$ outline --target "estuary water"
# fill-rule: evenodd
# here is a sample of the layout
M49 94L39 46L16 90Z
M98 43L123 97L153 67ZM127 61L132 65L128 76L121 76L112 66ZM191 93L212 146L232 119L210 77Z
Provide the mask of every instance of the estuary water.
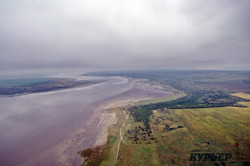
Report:
M117 77L103 78L107 80L105 82L85 87L77 87L63 90L38 93L34 93L16 96L0 96L0 166L11 166L20 165L24 166L35 165L42 165L46 166L53 165L80 165L83 161L77 153L81 150L92 147L96 144L97 139L104 130L106 128L113 123L115 123L115 116L108 113L105 109L105 104L111 103L117 101L129 100L159 97L164 97L170 95L170 92L162 91L157 90L155 93L153 89L126 78ZM77 79L86 79L80 77Z

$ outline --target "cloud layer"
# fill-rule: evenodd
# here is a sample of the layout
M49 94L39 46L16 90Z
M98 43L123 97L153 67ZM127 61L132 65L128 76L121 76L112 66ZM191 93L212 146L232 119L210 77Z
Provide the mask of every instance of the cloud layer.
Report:
M63 68L78 68L95 70L112 69L171 68L218 69L249 69L250 63L250 23L249 0L212 0L208 1L198 0L117 0L74 0L70 1L62 0L26 0L22 1L16 0L0 1L0 67L1 71L24 69Z

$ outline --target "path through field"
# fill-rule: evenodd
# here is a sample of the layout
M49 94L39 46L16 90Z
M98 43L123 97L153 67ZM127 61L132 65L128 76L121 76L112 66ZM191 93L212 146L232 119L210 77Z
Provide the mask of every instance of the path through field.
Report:
M128 144L124 142L122 135L122 130L129 116L129 114L126 115L126 112L124 111L125 120L124 120L123 124L120 129L120 139L118 144L116 156L114 164L115 166L117 163L119 153L120 147L121 142L122 142L127 145L128 145Z

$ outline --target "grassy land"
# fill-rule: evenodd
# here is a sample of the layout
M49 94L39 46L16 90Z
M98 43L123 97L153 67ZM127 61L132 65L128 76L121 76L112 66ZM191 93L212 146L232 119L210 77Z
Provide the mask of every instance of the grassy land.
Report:
M249 100L250 100L250 95L245 93L235 93L231 95L242 98Z
M249 85L249 72L239 71L239 72L209 71L161 71L150 72L138 71L140 72L116 73L108 73L107 76L111 76L120 75L135 78L144 78L157 83L178 89L172 98L148 100L127 109L130 114L125 126L122 136L126 144L121 143L118 160L114 165L125 166L152 166L156 165L163 166L183 166L187 165L196 166L208 166L212 165L216 166L233 165L250 165L250 101L250 94L242 93L235 93L230 89L216 88L210 85L215 83L232 84L239 85L243 83ZM193 153L197 153L201 155L205 153L209 154L228 154L233 156L227 161L201 161L189 161ZM245 90L249 90L249 86L245 86ZM111 147L115 147L118 145L114 143ZM116 155L109 151L109 155Z
M250 156L249 152L250 152L250 107L243 108L235 107L221 107L219 108L210 108L188 109L163 109L154 111L150 118L150 124L152 131L151 137L155 137L158 143L153 143L147 144L148 136L144 142L139 137L138 144L132 143L129 145L124 145L121 155L120 165L181 165L213 165L217 164L221 166L221 162L190 162L189 159L192 150L198 150L202 151L222 153L222 152L231 153L233 157L230 161L249 161ZM250 94L237 93L239 94L234 94L235 96L249 98ZM242 102L247 106L249 106L250 102Z

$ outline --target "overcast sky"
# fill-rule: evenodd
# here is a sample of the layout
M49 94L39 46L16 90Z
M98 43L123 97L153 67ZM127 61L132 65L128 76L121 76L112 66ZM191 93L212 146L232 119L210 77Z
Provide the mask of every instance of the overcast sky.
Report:
M250 0L126 0L5 0L0 0L0 68L1 72L26 70L57 69L109 70L124 69L206 69L250 69Z

